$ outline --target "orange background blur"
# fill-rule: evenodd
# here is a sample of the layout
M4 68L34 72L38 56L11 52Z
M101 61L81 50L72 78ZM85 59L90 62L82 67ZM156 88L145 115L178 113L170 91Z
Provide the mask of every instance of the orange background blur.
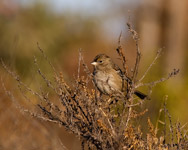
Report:
M188 0L183 0L179 1L175 0L143 0L142 2L138 0L117 0L116 2L111 0L99 1L65 0L43 1L31 0L33 1L19 0L0 0L0 56L6 64L20 76L22 80L34 89L41 88L42 80L37 74L33 61L34 56L36 56L43 72L49 76L53 76L52 70L42 57L37 47L37 42L47 55L58 71L62 71L67 82L71 83L74 77L77 73L78 61L78 50L82 49L85 61L92 72L92 67L90 63L97 53L105 53L113 58L116 63L120 64L115 50L118 45L118 38L121 32L123 33L121 43L125 50L125 54L128 60L129 69L134 66L135 58L135 45L130 35L126 26L126 22L130 19L134 28L138 31L140 38L140 45L142 53L142 58L139 77L143 74L155 56L158 49L164 47L162 55L145 79L146 82L155 80L167 75L173 68L180 68L180 74L176 77L158 85L153 89L152 100L145 103L143 107L150 109L146 117L151 117L152 122L155 123L162 103L165 95L168 95L167 105L174 122L178 120L183 124L188 121L188 76L187 66L188 64L188 30L187 26L188 22L187 12L188 8ZM63 128L53 124L40 121L27 115L23 115L7 95L0 84L0 149L7 150L13 149L26 150L33 150L62 149L62 143L69 149L76 150L81 148L79 141L76 137L71 134L66 132ZM0 66L1 77L7 89L13 92L18 102L28 109L33 107L28 105L20 97L18 88L15 81L10 78ZM144 124L144 118L139 124ZM141 90L147 92L144 88Z

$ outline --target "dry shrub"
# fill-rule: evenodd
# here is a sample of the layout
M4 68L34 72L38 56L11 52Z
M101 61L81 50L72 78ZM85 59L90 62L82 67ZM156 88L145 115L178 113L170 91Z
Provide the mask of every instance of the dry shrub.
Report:
M146 101L136 99L133 95L135 89L142 86L148 86L148 98L150 95L153 87L157 84L177 75L179 70L174 69L167 77L148 83L142 83L143 80L161 54L162 49L158 50L156 56L153 61L140 79L137 78L141 56L141 52L138 44L139 38L137 32L132 28L130 23L128 23L128 28L136 45L136 53L137 53L135 65L131 75L128 74L128 67L126 63L126 58L123 52L123 48L121 46L121 34L118 43L118 47L116 50L122 62L122 71L124 74L123 79L126 80L128 75L132 81L127 83L127 94L125 97L99 96L98 92L96 88L92 89L88 87L89 82L92 82L92 74L85 63L81 52L79 52L78 75L75 79L73 85L68 85L64 79L63 74L57 72L39 45L38 48L45 59L54 71L54 81L50 81L42 72L35 57L34 63L37 67L38 72L46 84L57 97L58 98L52 101L45 92L38 92L33 90L19 79L18 75L14 73L2 62L3 67L17 82L20 91L27 100L28 98L23 91L29 92L41 101L35 106L39 109L41 113L32 111L24 108L17 103L17 105L21 111L41 120L58 124L77 136L81 141L82 145L82 149L100 149L98 150L107 149L128 149L132 150L137 149L187 149L188 147L187 137L179 123L173 124L171 117L166 106L166 100L164 101L164 105L160 110L160 114L164 114L165 121L158 120L155 128L148 117L148 134L144 137L140 126L135 124L136 119L141 116L144 117L144 114L147 113L147 109L140 112L135 108L142 106L140 105ZM158 123L164 124L164 131L162 135L158 135ZM15 99L12 93L4 87L5 91L15 103ZM81 68L85 72L85 76L80 76L80 72ZM167 127L167 118L168 118L170 127ZM53 102L57 101L62 104L58 105ZM64 146L62 149L66 149Z

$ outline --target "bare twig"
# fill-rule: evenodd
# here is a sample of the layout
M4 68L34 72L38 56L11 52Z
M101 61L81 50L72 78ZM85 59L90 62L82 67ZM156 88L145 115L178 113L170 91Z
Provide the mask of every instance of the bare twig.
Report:
M122 33L121 31L118 41L118 48L116 50L118 54L119 55L121 60L123 64L123 71L126 77L128 76L128 68L126 62L127 62L124 54L123 51L121 44L121 41Z
M43 56L46 60L53 70L53 71L57 77L57 73L55 68L52 64L51 62L46 55L40 46L38 42L37 41L37 46L40 51L41 52Z
M143 76L139 79L138 83L139 83L143 80L150 70L155 63L158 58L160 57L162 49L159 49L157 52L157 54L155 58L154 59L145 72Z
M128 114L127 115L125 124L125 128L127 128L130 120L131 120L132 108L133 107L128 107ZM132 96L129 100L130 102L130 106L134 105L133 104L133 99Z
M53 86L51 81L47 79L45 75L44 75L39 67L38 62L37 64L37 59L38 58L34 57L34 64L36 65L37 69L37 71L42 78L46 83L48 87L49 87L55 91L56 94L57 92L57 91L54 86Z
M114 129L107 115L102 109L103 108L99 108L103 114L104 116L107 120L109 124L112 131L114 137L115 136L116 138L116 134Z
M60 138L59 137L59 142L62 147L62 150L68 150L62 142Z
M77 77L77 81L80 77L80 66L82 57L81 53L81 49L79 49L79 55L78 59L79 57L78 64L78 72L77 75L78 73Z
M172 122L172 118L167 108L166 111L170 124L170 128L171 140L171 147L173 147L174 141L174 130Z
M138 106L142 104L142 102L140 102L130 105L125 105L125 107L133 107Z
M167 121L166 123L167 111L166 102L168 98L167 94L164 99L163 110L164 108L164 144L166 141L166 127Z
M141 53L138 42L139 40L138 34L132 27L129 21L127 24L129 31L132 35L132 37L135 42L137 55L136 56L136 60L134 68L132 77L132 81L135 82L137 77L138 71L139 66L141 57Z
M28 90L26 91L28 91L32 94L36 96L40 99L43 100L42 96L37 92L34 91L26 85L20 80L19 76L14 73L15 72L10 71L8 67L4 64L3 60L1 58L1 62L3 67L8 74L14 79L18 82L18 84L22 86L26 89Z
M141 86L153 86L151 87L155 86L155 85L165 81L175 76L179 73L179 69L175 69L170 73L169 74L166 78L162 78L156 81L155 81L148 83L140 83L135 86L135 88L137 88Z
M93 75L90 71L88 67L85 62L81 52L81 49L79 52L79 56L81 58L79 58L81 62L82 60L82 64L85 72L87 76L86 84L87 86L90 78L92 80L93 79Z

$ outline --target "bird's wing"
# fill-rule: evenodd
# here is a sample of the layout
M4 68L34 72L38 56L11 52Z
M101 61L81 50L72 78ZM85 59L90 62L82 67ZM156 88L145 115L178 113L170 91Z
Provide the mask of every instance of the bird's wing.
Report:
M122 70L120 69L118 65L114 64L113 66L113 70L114 68L121 77L123 74Z
M121 69L120 69L118 65L114 64L113 67L124 80L131 82L131 78L128 77L124 75L124 74Z

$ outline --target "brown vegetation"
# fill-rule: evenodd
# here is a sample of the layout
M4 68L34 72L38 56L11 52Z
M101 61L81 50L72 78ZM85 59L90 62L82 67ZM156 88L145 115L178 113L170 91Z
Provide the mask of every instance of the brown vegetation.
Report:
M80 50L79 56L78 69L78 74L72 85L68 85L64 79L62 73L57 72L39 45L38 48L46 61L51 67L54 72L54 81L50 81L42 71L39 66L36 58L34 59L34 63L38 69L37 70L40 75L53 95L56 95L56 99L50 97L48 91L35 91L20 80L19 76L14 73L2 62L3 68L16 80L21 93L24 98L30 102L33 101L27 96L26 92L32 93L31 94L40 101L36 104L30 103L40 110L40 112L27 109L17 102L11 91L8 91L2 80L3 87L6 92L20 111L33 117L45 121L54 123L64 127L70 132L76 135L81 141L82 149L151 149L188 149L187 133L183 131L183 125L182 127L178 121L174 124L172 123L172 119L166 105L167 96L164 100L164 102L159 112L159 116L155 127L151 122L149 117L147 122L148 130L145 136L140 125L136 124L137 119L140 117L144 117L147 112L147 109L141 109L141 105L145 102L133 97L134 90L139 87L144 86L148 86L148 95L152 94L152 89L155 85L168 79L178 74L179 70L174 69L167 77L148 83L143 83L143 80L161 53L161 49L158 51L156 56L153 61L140 79L137 78L141 56L141 52L139 48L139 38L137 32L132 28L130 23L128 23L128 28L136 45L136 52L137 54L134 68L131 75L130 75L133 82L127 84L128 87L127 96L124 98L105 96L98 96L98 90L89 88L88 85L92 80L92 74L85 63ZM121 36L120 34L118 45L117 52L122 62L124 75L127 76L129 73L125 55L124 56L124 51L121 46ZM163 132L159 134L157 129L160 123L163 127ZM85 76L80 76L81 68L85 72ZM163 121L161 118L163 115ZM66 149L64 146L62 149Z

